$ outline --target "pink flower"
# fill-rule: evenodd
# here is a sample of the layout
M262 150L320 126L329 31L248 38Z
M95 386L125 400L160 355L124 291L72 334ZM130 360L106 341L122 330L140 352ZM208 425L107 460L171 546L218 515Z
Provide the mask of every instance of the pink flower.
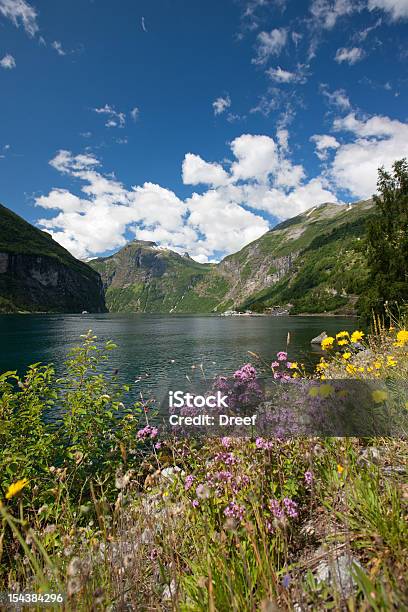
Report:
M286 361L287 359L287 352L281 351L277 353L277 359L280 361Z
M313 482L313 475L311 471L306 471L304 474L304 478L307 484L307 485L311 486Z
M281 364L277 361L273 361L275 362L272 362L271 367L274 368L278 368L280 365Z

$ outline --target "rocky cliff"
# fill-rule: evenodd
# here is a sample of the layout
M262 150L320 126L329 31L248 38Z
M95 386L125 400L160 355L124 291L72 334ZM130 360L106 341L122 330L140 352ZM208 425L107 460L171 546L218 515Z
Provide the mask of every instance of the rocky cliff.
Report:
M5 207L0 204L0 312L81 312L85 310L92 312L106 312L102 282L98 273L84 263L76 259L46 233L39 230Z

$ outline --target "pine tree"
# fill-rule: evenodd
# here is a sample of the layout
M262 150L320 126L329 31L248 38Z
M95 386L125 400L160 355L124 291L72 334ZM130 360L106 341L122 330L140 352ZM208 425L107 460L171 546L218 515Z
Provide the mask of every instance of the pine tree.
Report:
M408 305L408 164L406 158L395 162L391 174L383 168L379 168L377 186L378 194L373 197L375 205L375 214L368 223L367 232L367 258L370 274L368 289L365 295L360 298L359 305L360 314L367 320L371 318L373 312L380 315L395 314Z

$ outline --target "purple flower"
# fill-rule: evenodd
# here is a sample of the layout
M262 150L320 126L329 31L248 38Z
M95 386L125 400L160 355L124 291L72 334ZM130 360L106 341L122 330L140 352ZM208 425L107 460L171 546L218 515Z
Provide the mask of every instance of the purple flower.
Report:
M291 576L288 574L287 574L283 577L282 582L283 587L287 589L289 586L291 582Z
M286 352L281 351L277 353L277 359L280 361L286 361L287 359L287 352Z
M225 448L230 448L231 444L231 438L226 436L222 438L221 443Z
M280 365L279 361L274 361L273 363L272 361L271 367L274 368L278 368Z
M224 509L224 515L230 518L234 518L236 519L243 520L245 513L245 509L244 507L239 505L235 502L230 502L228 506Z
M272 448L273 444L273 442L271 441L267 441L263 438L262 437L258 437L255 442L257 448L259 449L268 450Z
M137 438L141 440L146 440L147 438L154 439L158 434L158 430L156 427L152 427L148 425L142 429L137 432Z
M307 485L311 486L313 482L313 475L311 471L306 471L304 474L304 478L307 484Z
M279 518L283 518L284 514L284 512L280 506L279 502L275 499L271 499L273 500L270 500L269 507L274 517Z
M248 363L243 366L233 374L234 378L235 379L241 382L244 382L255 379L257 374L256 370L253 365Z
M284 498L283 503L285 507L285 511L288 517L294 518L298 517L298 506L296 502L289 498Z
M199 506L199 501L196 499L195 498L192 502L192 506L195 507L195 508Z
M185 480L185 489L186 491L190 489L195 479L195 476L193 475L188 475Z

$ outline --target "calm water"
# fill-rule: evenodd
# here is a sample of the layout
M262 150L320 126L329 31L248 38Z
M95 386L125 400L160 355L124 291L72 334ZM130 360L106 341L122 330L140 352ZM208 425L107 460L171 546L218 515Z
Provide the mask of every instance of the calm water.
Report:
M21 374L29 364L37 362L54 363L59 373L63 373L63 362L70 348L78 344L79 336L91 328L101 342L111 339L119 346L105 370L109 373L118 368L120 382L133 383L133 396L138 395L140 391L159 397L170 387L174 388L176 380L180 381L201 375L200 363L208 377L218 374L228 374L252 359L246 352L253 351L270 363L277 351L285 349L288 331L291 335L289 358L293 360L301 360L310 365L321 355L311 347L310 340L324 330L330 334L343 329L350 330L355 328L355 320L337 317L230 317L183 315L166 316L160 315L97 314L88 315L0 315L0 371L17 369Z

